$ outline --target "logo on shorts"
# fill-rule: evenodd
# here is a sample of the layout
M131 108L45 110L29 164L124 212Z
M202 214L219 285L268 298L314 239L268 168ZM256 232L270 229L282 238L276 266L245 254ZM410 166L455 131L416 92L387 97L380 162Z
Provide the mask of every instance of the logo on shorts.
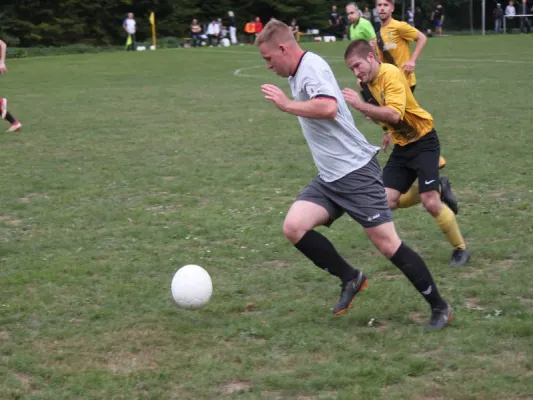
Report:
M428 185L436 181L435 180L436 179L431 180L427 181L429 180L425 180L425 184Z
M368 221L372 221L379 218L381 216L378 212L378 214L373 215L375 216L369 217L367 219Z

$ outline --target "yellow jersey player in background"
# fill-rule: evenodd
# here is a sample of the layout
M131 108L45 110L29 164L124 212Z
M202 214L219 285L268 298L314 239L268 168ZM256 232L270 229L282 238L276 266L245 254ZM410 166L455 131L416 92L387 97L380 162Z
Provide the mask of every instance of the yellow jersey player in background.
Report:
M376 0L376 6L381 23L381 27L377 35L377 41L376 52L381 62L395 65L403 72L413 93L416 86L416 80L415 69L417 60L418 60L427 41L427 37L421 32L412 26L405 22L396 20L391 16L394 11L394 0ZM416 42L415 48L411 54L410 42Z
M395 65L379 62L371 46L366 40L354 40L348 47L345 53L345 62L361 82L367 85L378 105L371 104L362 100L357 92L351 89L344 89L343 94L347 102L360 112L374 120L385 124L388 129L384 136L382 148L385 152L391 140L395 145L383 171L383 180L391 209L410 207L421 202L425 208L433 217L453 248L450 266L455 267L463 266L469 261L470 253L461 234L454 212L446 205L442 203L439 191L439 168L440 146L432 116L418 104L403 73ZM418 193L413 194L409 189L418 177Z

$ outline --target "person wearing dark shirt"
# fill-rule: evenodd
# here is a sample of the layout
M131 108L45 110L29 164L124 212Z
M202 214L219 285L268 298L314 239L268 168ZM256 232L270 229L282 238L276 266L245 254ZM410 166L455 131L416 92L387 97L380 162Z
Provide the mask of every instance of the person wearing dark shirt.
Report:
M528 17L521 17L520 20L520 29L521 33L531 33L531 23ZM519 14L525 15L530 14L532 7L528 6L527 0L522 0L521 4L518 8Z
M444 17L442 6L442 5L438 4L434 10L432 16L432 21L435 28L435 32L436 36L441 36L442 34L442 28Z
M341 16L338 14L336 5L332 5L332 10L330 14L329 13L329 17L328 21L330 26L330 33L337 38L342 38L343 35L341 23Z
M231 44L235 45L238 44L237 36L236 31L237 33L236 22L236 18L233 11L228 11L228 15L226 25L229 29Z
M420 7L416 7L414 15L414 27L420 31L422 31L423 19L423 15L422 11Z
M496 7L493 11L494 23L494 32L497 33L502 33L502 22L504 13L500 3L497 3Z

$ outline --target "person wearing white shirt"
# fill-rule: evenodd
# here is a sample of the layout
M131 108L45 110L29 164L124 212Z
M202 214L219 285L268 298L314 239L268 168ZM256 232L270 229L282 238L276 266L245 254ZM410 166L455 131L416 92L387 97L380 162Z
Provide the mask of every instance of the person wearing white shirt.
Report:
M414 13L410 6L408 8L407 13L408 21L407 21L409 25L414 26Z
M133 51L136 50L136 41L135 37L136 31L136 22L134 18L134 14L130 12L130 13L127 14L127 18L123 21L123 28L126 32L128 35L128 39L126 47L126 50L131 51L129 50ZM130 41L130 37L131 39L131 44Z
M514 17L516 14L516 9L515 9L513 0L510 0L508 5L506 6L505 11L505 17L507 20L506 29L507 27L507 32L512 32L512 28L513 29L515 24Z
M218 45L219 40L220 36L220 27L216 19L213 19L211 23L209 24L207 29L207 33L209 44L212 47L214 39L216 41L216 45Z
M506 7L505 11L505 15L511 16L515 16L516 14L516 10L514 6L514 2L511 0L507 6Z

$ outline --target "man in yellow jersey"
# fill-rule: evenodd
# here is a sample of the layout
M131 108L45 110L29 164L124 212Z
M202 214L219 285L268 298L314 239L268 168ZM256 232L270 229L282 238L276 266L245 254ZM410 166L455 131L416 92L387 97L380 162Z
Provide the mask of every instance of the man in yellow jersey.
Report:
M376 6L381 23L381 28L377 33L375 50L378 57L381 62L395 65L403 72L409 84L411 90L414 94L416 84L415 66L427 41L427 37L421 32L407 23L393 19L392 15L395 8L394 0L376 0ZM446 203L456 215L458 212L458 206L456 197L452 194L450 181L447 176L442 176L440 180L441 186L441 200ZM447 165L444 157L440 156L439 161L439 168L443 168ZM415 185L408 194L413 195L417 193L417 187ZM363 91L365 100L369 101L368 90L365 91L363 86ZM410 42L416 42L414 51L411 53Z
M409 84L410 88L414 91L416 84L415 66L427 41L426 36L421 32L406 22L396 20L391 17L394 10L394 0L376 0L376 5L381 22L381 28L377 33L377 55L381 62L389 63L398 67L404 74ZM410 42L416 42L415 48L411 54Z
M358 93L351 89L344 89L343 94L346 101L356 109L372 119L385 124L388 129L383 138L383 150L386 150L391 140L395 145L383 171L383 178L390 209L410 207L421 202L426 209L436 220L439 227L453 247L450 267L463 266L469 261L470 255L458 226L455 214L448 206L442 203L439 191L439 167L440 145L431 115L418 104L403 73L392 64L382 63L377 59L371 46L366 40L354 40L347 48L345 54L345 62L361 82L367 85L378 105L371 104L361 99ZM401 195L406 193L418 177L419 194L406 197Z

